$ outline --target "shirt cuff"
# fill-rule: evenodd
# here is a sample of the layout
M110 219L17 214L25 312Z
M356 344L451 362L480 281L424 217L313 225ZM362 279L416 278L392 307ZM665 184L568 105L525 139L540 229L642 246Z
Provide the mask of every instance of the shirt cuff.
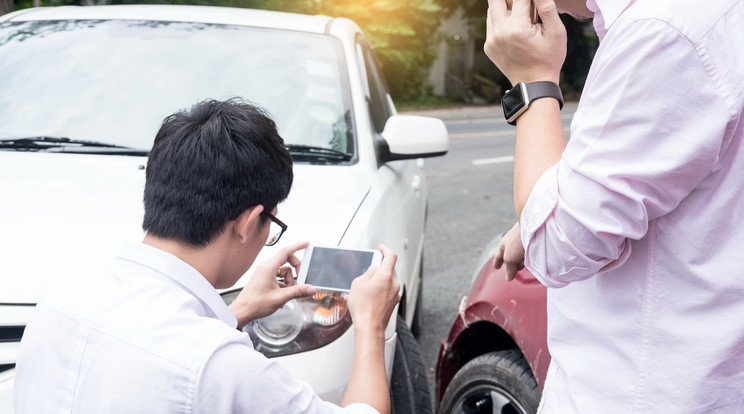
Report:
M520 236L525 249L525 267L545 286L551 288L558 288L566 286L567 282L555 277L551 277L547 271L547 263L539 267L533 266L530 256L532 252L532 242L535 235L545 224L553 214L558 202L557 176L558 168L556 164L545 171L536 182L524 207L520 219ZM549 260L546 256L543 261L547 262Z
M581 197L582 192L596 194L599 199L613 196L604 194L602 187L573 172L562 160L543 173L536 183L526 203L520 218L521 237L525 250L525 266L541 283L550 288L561 288L573 282L587 279L603 271L608 271L621 265L625 262L630 253L630 240L619 235L607 234L597 223L601 223L602 217L596 217L594 212L597 208L586 203L586 197ZM569 204L563 199L559 184L564 184L569 190L569 199L573 200L573 204Z
M380 414L378 411L369 405L364 403L353 403L344 407L344 411L351 414Z
M558 169L557 164L549 168L541 175L533 188L523 209L520 220L521 236L525 246L539 228L543 226L555 209L558 201L557 175Z

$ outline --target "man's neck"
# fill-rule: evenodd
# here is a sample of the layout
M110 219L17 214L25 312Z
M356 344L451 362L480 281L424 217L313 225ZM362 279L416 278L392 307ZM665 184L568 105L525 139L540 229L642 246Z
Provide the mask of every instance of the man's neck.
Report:
M202 247L195 246L175 240L163 238L146 234L143 240L143 244L149 245L163 251L172 254L195 269L213 286L217 285L221 271L219 264L220 260L215 255L213 251L214 247L212 244Z

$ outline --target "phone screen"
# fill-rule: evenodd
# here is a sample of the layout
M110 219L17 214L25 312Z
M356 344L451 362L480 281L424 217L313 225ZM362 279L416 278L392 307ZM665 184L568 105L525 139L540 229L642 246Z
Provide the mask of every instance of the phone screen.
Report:
M324 287L334 289L349 290L352 282L355 278L361 275L371 266L374 256L374 251L365 251L341 249L321 247L314 247L308 263L303 263L303 266L308 266L305 280L304 282L320 288Z

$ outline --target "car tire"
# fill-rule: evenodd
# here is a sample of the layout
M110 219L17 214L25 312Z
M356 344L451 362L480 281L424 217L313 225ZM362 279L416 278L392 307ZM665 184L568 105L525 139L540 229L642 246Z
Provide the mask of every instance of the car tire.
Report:
M423 313L422 309L423 297L423 267L424 263L423 256L423 251L420 261L419 282L415 308L411 326L410 329L415 338L419 338L420 334L421 334Z
M398 315L396 328L397 338L390 388L391 410L392 414L432 414L431 400L425 370L417 342L401 315Z
M529 367L526 360L518 350L503 350L482 355L466 363L455 375L445 391L440 407L439 414L482 413L498 413L531 414L536 412L540 401L540 391Z

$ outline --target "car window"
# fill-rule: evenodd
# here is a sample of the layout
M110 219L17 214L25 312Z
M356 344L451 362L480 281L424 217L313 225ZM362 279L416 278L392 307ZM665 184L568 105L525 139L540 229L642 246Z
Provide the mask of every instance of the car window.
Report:
M384 129L386 121L392 114L388 100L388 90L378 63L374 49L364 43L362 45L364 60L364 65L366 70L369 93L369 106L370 114L374 128L377 133L381 133Z
M223 99L241 97L268 110L277 123L280 134L288 144L315 146L353 154L355 148L347 73L340 41L332 36L285 30L197 23L116 20L9 22L0 26L0 139L42 136L64 137L149 149L163 118L179 109L186 109L206 98Z

